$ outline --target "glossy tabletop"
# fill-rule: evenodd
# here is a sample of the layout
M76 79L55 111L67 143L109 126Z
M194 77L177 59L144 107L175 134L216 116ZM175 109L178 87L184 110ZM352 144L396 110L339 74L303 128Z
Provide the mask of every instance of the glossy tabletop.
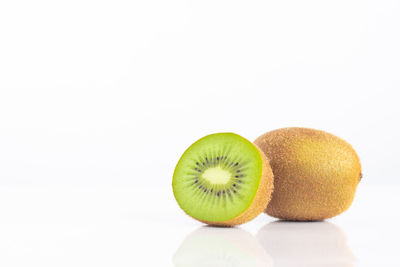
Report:
M398 256L400 235L399 222L400 187L360 185L354 203L348 211L335 218L322 222L313 222L301 223L280 221L263 214L247 224L233 228L222 228L208 227L186 216L179 208L174 199L170 188L74 187L0 187L0 266L188 266L198 267L213 266L275 266L400 266L400 261Z

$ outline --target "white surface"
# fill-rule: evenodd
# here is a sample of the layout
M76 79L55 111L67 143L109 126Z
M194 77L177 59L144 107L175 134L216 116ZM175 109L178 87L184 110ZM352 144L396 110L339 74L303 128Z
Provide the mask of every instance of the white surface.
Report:
M365 186L361 184L352 207L340 216L322 223L294 223L274 222L274 219L263 214L251 222L235 228L218 228L206 227L182 213L172 197L172 190L156 190L148 188L59 188L52 187L40 188L4 187L0 189L0 266L149 266L263 266L267 267L294 266L399 266L398 249L398 241L400 237L398 207L400 200L400 187Z

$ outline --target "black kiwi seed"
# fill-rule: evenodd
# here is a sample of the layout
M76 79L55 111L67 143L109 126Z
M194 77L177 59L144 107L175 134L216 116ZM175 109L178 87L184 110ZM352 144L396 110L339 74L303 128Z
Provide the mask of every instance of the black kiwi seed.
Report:
M237 161L234 166L237 166L239 163Z
M234 188L236 185L237 184L233 184Z
M195 180L194 183L197 183L198 181L199 180Z
M213 189L211 189L210 191L212 194L213 190Z
M238 192L235 190L232 191L236 194Z
M204 189L204 192L207 192L207 189Z
M217 157L217 161L219 161L219 157Z
M220 196L220 192L221 194L220 190L217 194L217 196Z
M225 194L226 193L224 189L222 193Z

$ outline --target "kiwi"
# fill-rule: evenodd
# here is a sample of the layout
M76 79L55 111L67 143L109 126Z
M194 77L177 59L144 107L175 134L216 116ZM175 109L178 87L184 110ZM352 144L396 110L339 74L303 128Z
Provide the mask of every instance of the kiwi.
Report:
M361 167L359 158L352 146L345 141L329 133L319 130L304 128L283 128L266 133L255 140L255 144L261 148L269 159L274 175L274 191L265 213L274 217L287 220L309 221L320 220L336 216L349 208L352 202L359 182L361 178Z
M273 187L273 174L267 158L256 146L246 139L234 133L218 133L205 136L190 146L181 157L175 169L172 183L174 195L180 207L190 216L202 222L212 225L229 226L241 224L254 218L262 212L269 201Z

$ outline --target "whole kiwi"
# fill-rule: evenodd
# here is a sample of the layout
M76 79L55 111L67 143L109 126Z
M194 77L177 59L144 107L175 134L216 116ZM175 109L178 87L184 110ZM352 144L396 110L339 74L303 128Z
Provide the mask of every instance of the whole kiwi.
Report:
M361 177L361 166L359 158L352 146L342 139L332 134L322 131L313 129L292 127L275 130L264 134L256 139L254 143L262 150L269 159L274 176L274 192L265 212L271 216L285 220L308 221L321 220L336 216L349 208L354 198L355 192Z

